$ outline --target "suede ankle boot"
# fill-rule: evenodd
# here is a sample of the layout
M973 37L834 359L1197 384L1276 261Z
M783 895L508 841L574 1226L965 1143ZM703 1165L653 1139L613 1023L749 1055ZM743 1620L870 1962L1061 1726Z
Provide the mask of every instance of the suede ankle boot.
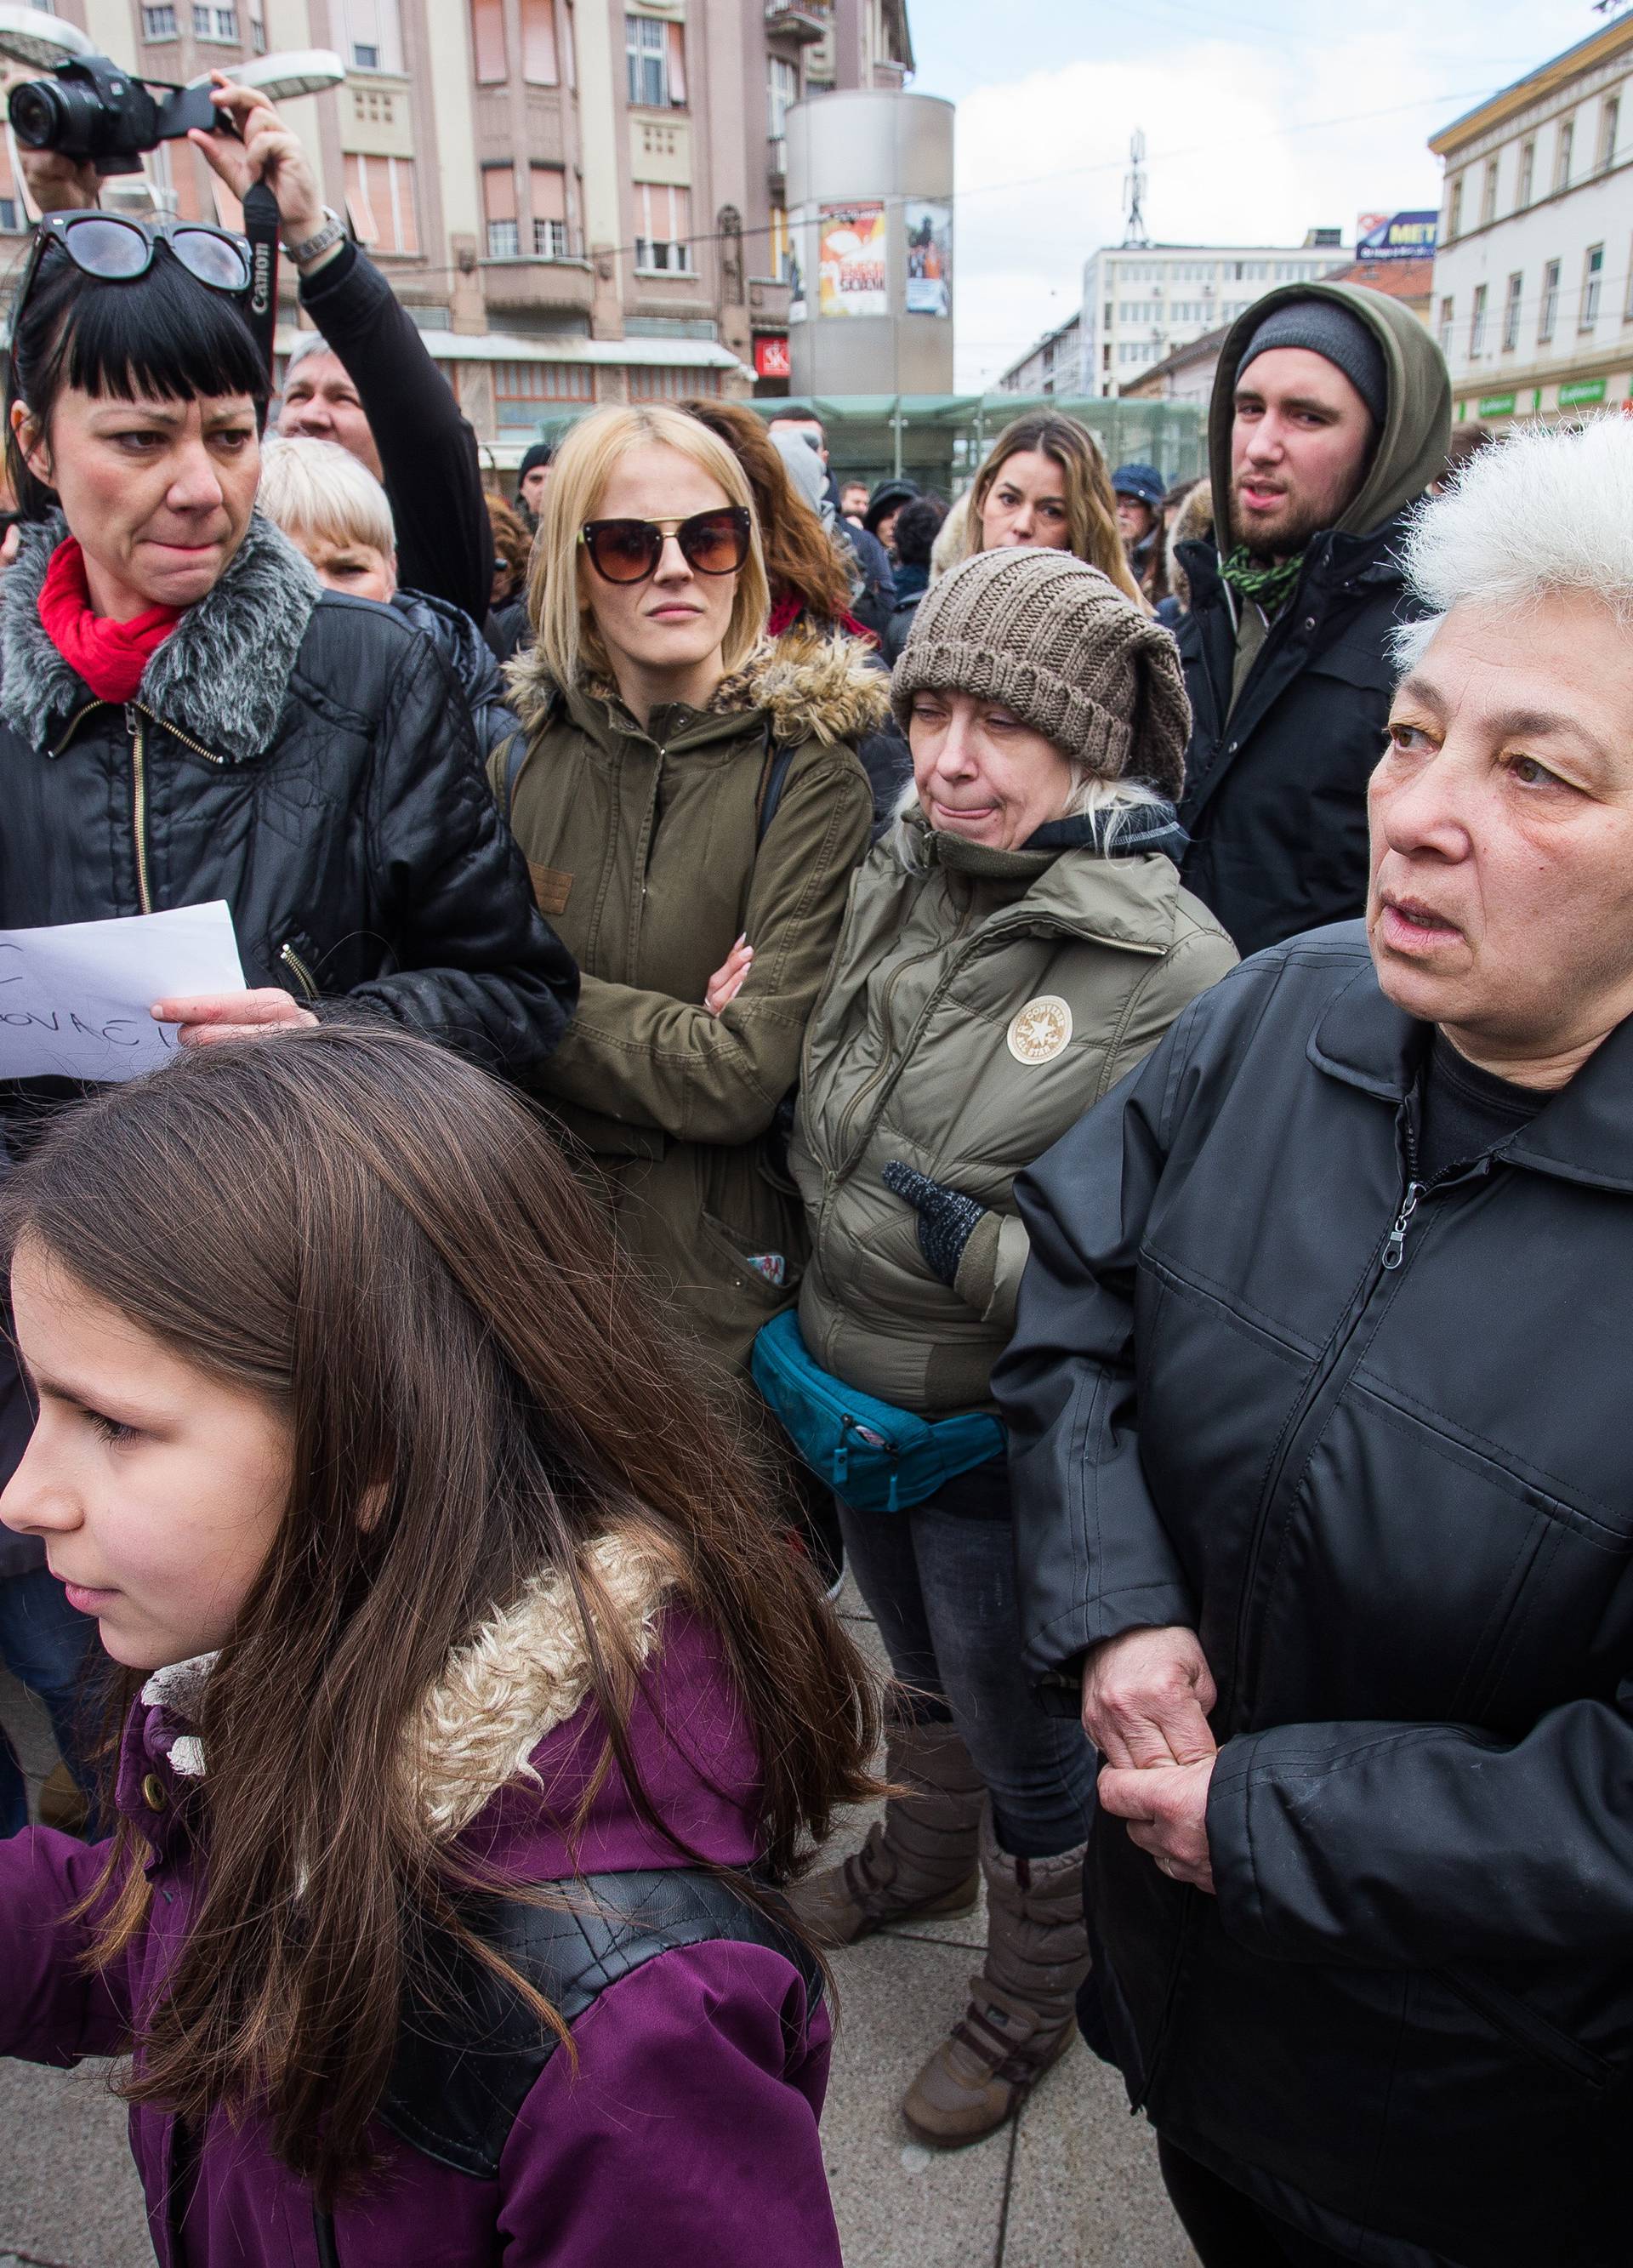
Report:
M936 2147L958 2148L984 2139L1012 2117L1033 2085L1068 2049L1075 2030L1075 1995L1091 1967L1082 1896L1085 1845L1045 1859L1012 1859L997 1844L989 1806L981 1821L980 1858L988 1889L988 1951L982 1971L971 1981L971 1998L961 2018L921 2069L903 2100L905 2121L919 2140Z
M828 1948L852 1943L892 1921L968 1912L978 1897L977 1847L983 1786L962 1742L950 1722L894 1727L886 1739L886 1778L906 1793L887 1800L884 1820L872 1828L861 1849L845 1860L795 1885L789 1896L795 1912L819 1943Z

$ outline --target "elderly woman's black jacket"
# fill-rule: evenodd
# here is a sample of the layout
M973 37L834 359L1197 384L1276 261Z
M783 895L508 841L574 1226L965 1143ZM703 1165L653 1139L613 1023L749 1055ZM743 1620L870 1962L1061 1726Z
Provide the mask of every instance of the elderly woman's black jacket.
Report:
M1102 2001L1131 2095L1164 2134L1347 2256L1397 2268L1624 2268L1633 2250L1633 1022L1617 1028L1571 1083L1475 1169L1444 1177L1401 1221L1416 1141L1415 1081L1429 1034L1383 998L1357 924L1314 932L1247 962L1184 1012L1149 1060L1016 1186L1033 1247L1014 1343L994 1382L1010 1425L1028 1661L1059 1699L1088 1646L1141 1624L1195 1627L1220 1689L1208 1828L1217 1897L1169 1881L1108 1815L1095 1828L1089 1870Z
M217 586L189 611L149 663L136 702L122 706L96 701L48 638L38 616L37 596L62 519L29 529L0 596L0 926L30 926L130 915L220 898L228 902L248 985L280 985L298 998L338 998L430 1034L497 1071L518 1076L535 1069L559 1040L577 999L575 966L534 907L524 865L485 787L466 703L435 645L391 609L322 592L305 560L259 515Z

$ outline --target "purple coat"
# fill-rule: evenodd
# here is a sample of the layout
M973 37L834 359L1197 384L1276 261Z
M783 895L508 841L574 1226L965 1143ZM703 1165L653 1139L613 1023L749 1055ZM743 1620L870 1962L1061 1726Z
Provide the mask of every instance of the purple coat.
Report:
M666 1951L606 1989L572 2028L578 2063L556 2054L533 2085L505 2146L497 2183L459 2175L375 2128L386 2172L364 2197L335 2208L336 2268L621 2268L653 2257L673 2268L841 2268L818 2132L830 2047L827 2012L808 2013L800 1974L781 1954L750 1944L711 1942ZM0 2052L51 2065L119 2053L177 1954L200 1861L178 1815L172 1748L186 1728L165 1707L137 1705L125 1733L117 1802L147 1837L154 1898L146 1928L113 1971L87 1977L77 1964L88 1932L65 1917L99 1874L104 1852L49 1830L27 1830L0 1845ZM747 1865L756 1851L757 1761L714 1638L696 1617L677 1609L665 1614L638 1691L630 1738L654 1807L693 1846L717 1862ZM321 2268L311 2193L272 2157L254 2124L234 2132L218 2117L206 2133L185 2213L168 2207L174 2122L158 2110L135 2108L130 2132L160 2268ZM684 1863L643 1825L614 1768L596 1797L574 1866L557 1822L570 1817L600 1749L589 1704L547 1734L531 1754L544 1790L512 1782L487 1803L460 1838L523 1882Z

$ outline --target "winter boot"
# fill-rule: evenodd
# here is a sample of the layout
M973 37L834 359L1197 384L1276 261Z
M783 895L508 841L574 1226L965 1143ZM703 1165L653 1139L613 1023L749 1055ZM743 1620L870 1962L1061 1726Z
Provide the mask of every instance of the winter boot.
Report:
M980 1825L980 1858L989 1892L988 1951L982 1972L972 1980L970 2002L952 2032L924 2064L903 2100L905 2121L920 2141L942 2148L961 2147L987 2137L1014 2114L1036 2080L1064 2053L1074 2034L1076 1993L1091 1966L1083 1904L1084 1845L1048 1859L1014 1859L997 1845L989 1806Z
M789 1895L796 1914L819 1943L828 1948L852 1943L889 1922L914 1918L961 1914L971 1911L978 1897L977 1842L983 1786L960 1738L949 1722L894 1727L886 1742L886 1778L907 1793L887 1800L884 1821L872 1826L861 1849L841 1863L796 1885Z

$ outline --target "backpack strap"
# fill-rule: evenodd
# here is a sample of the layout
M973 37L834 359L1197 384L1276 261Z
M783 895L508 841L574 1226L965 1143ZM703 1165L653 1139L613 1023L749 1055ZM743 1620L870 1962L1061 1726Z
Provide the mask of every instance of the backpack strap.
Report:
M519 729L509 734L502 745L503 768L503 792L500 800L501 814L508 827L511 824L515 789L528 752L528 743L525 734Z
M675 1868L609 1874L542 1887L560 1893L549 1905L497 1897L472 1897L462 1909L471 1929L547 1998L569 2026L610 1985L670 1949L718 1940L761 1946L782 1954L803 1977L810 2012L820 2003L824 1977L819 1962L792 1928L773 1919L730 1884L702 1870ZM427 1967L442 1982L434 2004L416 1992L405 2009L396 2057L377 2116L400 2139L440 2165L486 2180L497 2179L502 2150L527 2095L560 2044L515 1993L461 1948L443 1941L433 1946Z
M768 721L764 729L766 757L756 813L756 850L763 843L778 808L794 753L791 744L779 744L775 740L772 725Z

